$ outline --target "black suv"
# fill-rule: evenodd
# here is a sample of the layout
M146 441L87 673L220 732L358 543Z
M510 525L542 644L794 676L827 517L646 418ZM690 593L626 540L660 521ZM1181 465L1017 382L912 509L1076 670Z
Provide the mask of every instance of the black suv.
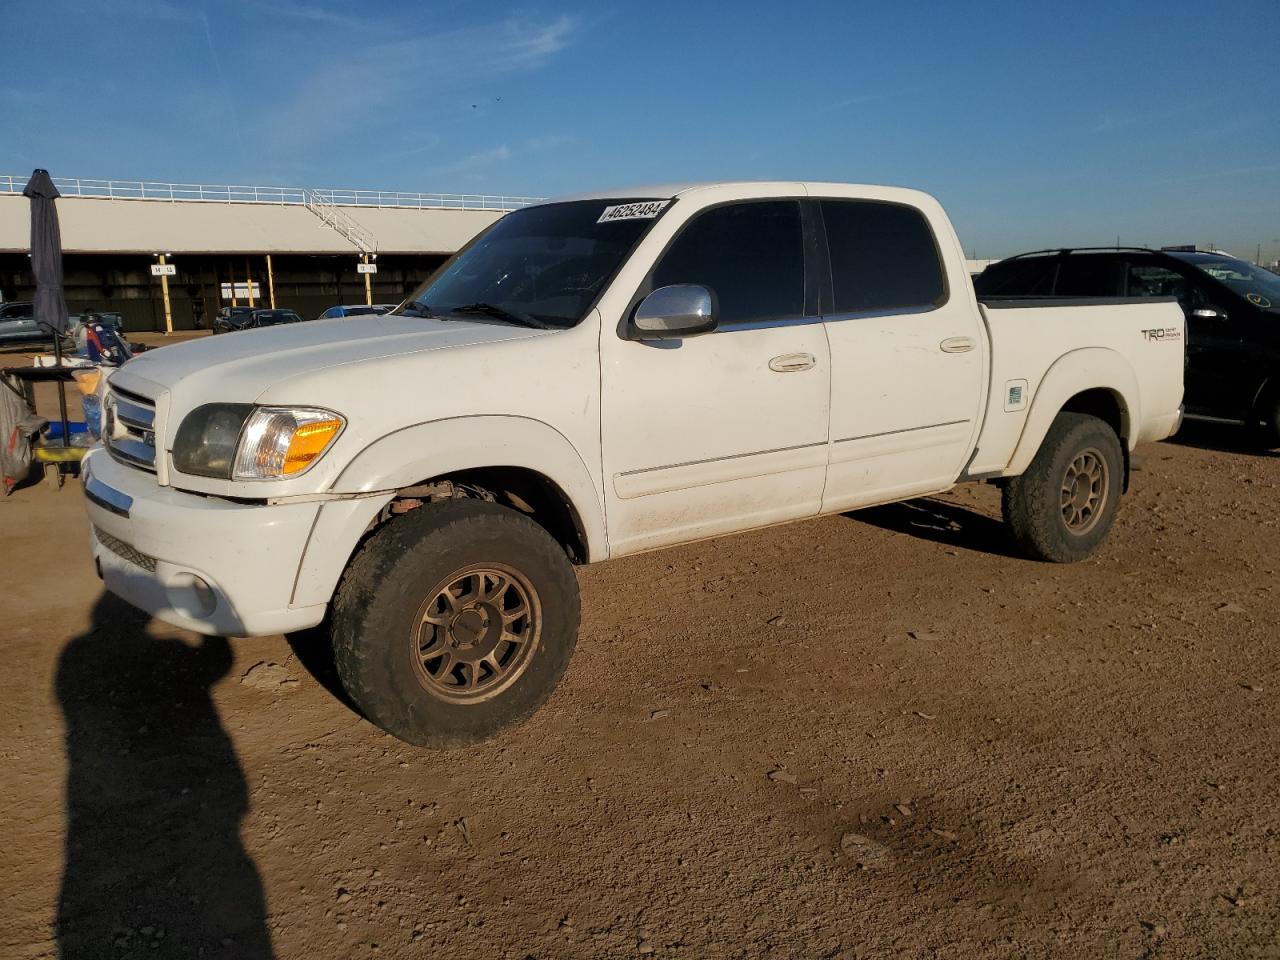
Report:
M1241 423L1261 430L1260 437L1270 446L1280 446L1280 275L1224 254L1176 250L1159 251L1143 248L1087 248L1040 251L1016 256L991 265L973 281L979 297L1039 297L1098 298L1133 297L1174 297L1185 311L1188 332L1185 401L1188 416Z

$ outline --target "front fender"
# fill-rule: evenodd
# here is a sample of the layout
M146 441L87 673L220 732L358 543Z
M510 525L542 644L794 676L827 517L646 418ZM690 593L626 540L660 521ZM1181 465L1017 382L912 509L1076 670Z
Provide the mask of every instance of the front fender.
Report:
M440 475L468 469L488 467L521 467L542 474L561 489L577 512L585 534L590 558L597 559L606 554L603 504L599 488L578 450L561 432L542 421L516 416L473 416L432 421L401 429L370 444L351 460L330 487L332 492L358 494L391 491Z
M293 605L328 603L361 535L397 490L431 478L468 469L491 467L520 467L542 474L559 487L576 511L585 537L589 561L608 555L601 494L580 454L564 435L542 421L516 416L474 416L426 422L398 430L369 444L344 467L327 491L352 498L325 502L312 530L294 590Z
M1141 423L1140 394L1137 377L1130 363L1116 351L1101 347L1089 347L1069 352L1054 362L1039 383L1020 437L1005 473L1013 477L1025 472L1040 447L1054 420L1071 398L1087 390L1105 389L1115 396L1120 407L1123 439L1131 451L1137 441L1137 432L1132 425Z

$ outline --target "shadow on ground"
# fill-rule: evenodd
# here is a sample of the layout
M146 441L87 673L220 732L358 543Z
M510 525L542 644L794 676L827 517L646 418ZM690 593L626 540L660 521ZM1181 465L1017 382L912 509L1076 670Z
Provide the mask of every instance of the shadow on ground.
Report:
M845 513L845 517L883 529L958 548L1015 558L1022 557L1015 550L1001 521L940 500L923 498Z
M90 630L69 640L60 657L55 688L65 722L67 764L65 865L57 912L56 933L61 957L94 960L112 957L230 957L257 960L273 956L266 920L264 895L257 869L240 841L240 823L249 806L246 778L209 694L211 687L228 674L233 658L225 638L206 638L193 642L148 636L146 616L106 593L95 604Z
M1268 458L1280 458L1280 451L1264 447L1245 426L1185 420L1177 434L1165 442L1216 452L1224 452Z
M330 625L327 619L324 623L314 628L285 635L286 640L299 663L327 692L358 716L360 711L343 686L337 670L330 633Z

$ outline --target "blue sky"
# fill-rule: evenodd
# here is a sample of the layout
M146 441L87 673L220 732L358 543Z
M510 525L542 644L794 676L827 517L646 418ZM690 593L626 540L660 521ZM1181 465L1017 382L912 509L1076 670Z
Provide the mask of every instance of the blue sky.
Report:
M1280 2L1252 2L858 3L675 3L546 5L358 0L9 0L0 27L0 173L21 174L43 165L57 176L546 195L625 183L724 178L800 178L902 184L932 191L949 208L967 251L986 257L1057 244L1195 242L1280 257Z

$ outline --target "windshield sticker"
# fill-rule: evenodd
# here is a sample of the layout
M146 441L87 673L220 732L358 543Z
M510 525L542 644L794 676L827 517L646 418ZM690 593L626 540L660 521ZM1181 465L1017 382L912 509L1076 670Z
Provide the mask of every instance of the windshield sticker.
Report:
M1264 309L1267 309L1271 307L1271 302L1265 297L1256 293L1248 293L1247 298L1251 303Z
M623 220L644 219L650 219L656 217L668 204L670 200L658 200L609 206L604 209L596 223L603 223Z

